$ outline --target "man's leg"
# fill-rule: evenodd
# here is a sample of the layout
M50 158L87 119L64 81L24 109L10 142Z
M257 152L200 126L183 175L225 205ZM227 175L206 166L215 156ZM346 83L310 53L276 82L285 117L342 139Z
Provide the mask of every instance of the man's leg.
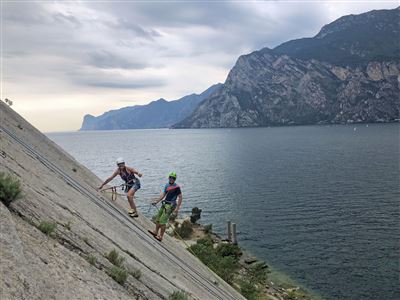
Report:
M160 226L161 230L159 237L161 241L162 239L166 229L166 225L162 225Z
M158 239L161 241L165 232L166 228L166 224L168 223L170 215L171 215L172 211L172 206L168 204L166 204L165 207L162 217L160 219L160 226L161 232L160 230L160 235L158 235Z
M130 189L128 192L127 196L129 204L132 210L133 209L136 213L137 209L136 206L134 202L134 197L136 190L134 189Z
M156 223L156 226L155 235L158 235L158 233L160 229L161 225L158 223Z
M158 234L160 227L161 227L160 220L162 217L164 213L164 206L162 205L158 212L156 216L155 221L156 226L155 231L151 231L149 230L150 233L156 237Z
M158 223L156 223L156 227L155 230L156 231L148 230L152 235L156 237L157 235L158 237L158 232L160 228L160 224Z

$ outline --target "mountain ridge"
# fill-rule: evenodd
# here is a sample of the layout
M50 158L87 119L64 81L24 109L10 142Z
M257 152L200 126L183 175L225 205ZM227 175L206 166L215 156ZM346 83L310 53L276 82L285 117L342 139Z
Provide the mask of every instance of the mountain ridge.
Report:
M399 8L388 10L375 10L360 14L343 16L332 22L323 26L319 32L312 38L303 38L293 40L283 43L273 49L280 54L286 54L292 57L309 60L314 59L343 66L349 65L353 66L367 63L370 61L384 61L400 59L399 46L399 41L396 46L392 39L399 37L400 31L399 25L400 19L400 6ZM329 51L327 51L326 47L329 47Z
M383 52L379 60L370 60L360 59L350 64L345 63L352 56L360 57L364 53L375 53L376 49L372 36L363 53L352 51L365 42L364 35L358 41L356 35L353 41L357 47L350 45L342 51L347 55L337 56L335 52L331 61L342 59L341 63L332 63L323 57L330 51L319 51L326 43L315 42L315 37L307 39L313 41L307 48L302 41L296 40L287 42L273 49L264 48L239 57L235 65L230 71L224 84L218 91L203 101L190 116L173 126L173 128L244 127L263 126L348 123L359 122L391 122L399 119L400 103L399 99L400 91L399 83L400 73L400 44L395 42L399 34L399 26L391 23L394 18L385 18L386 14L400 18L400 9L375 11L355 16L345 16L323 27L318 34L321 40L327 39L330 44L334 43L338 31L332 36L331 29L348 20L350 28L354 24L353 19L366 19L356 24L354 33L360 30L359 23L378 24L390 23L392 30L388 36L377 38L391 43L399 58L394 60ZM317 51L320 59L301 57L304 49ZM350 36L346 36L340 41L347 41ZM345 33L353 32L346 27ZM371 34L368 26L367 34Z
M140 105L130 106L108 111L99 116L85 115L83 121L80 131L91 130L105 130L128 129L159 128L167 128L183 119L192 113L199 103L211 94L218 90L221 86L221 84L216 84L199 94L192 93L176 100L168 101L163 98L152 101L148 104L144 105Z

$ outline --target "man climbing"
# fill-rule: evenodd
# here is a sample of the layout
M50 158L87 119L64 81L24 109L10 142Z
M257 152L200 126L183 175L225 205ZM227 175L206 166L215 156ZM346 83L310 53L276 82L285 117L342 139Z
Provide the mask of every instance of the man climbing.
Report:
M135 177L135 173L140 177L142 177L142 173L139 172L133 168L126 166L123 158L118 158L116 162L118 167L118 168L110 177L105 180L99 188L100 191L104 186L118 175L125 181L125 192L127 192L127 197L129 204L131 208L127 213L132 217L138 217L136 206L134 202L134 198L136 191L140 189L140 183L139 179Z
M177 176L175 172L171 172L169 175L169 182L165 185L164 189L159 198L152 203L154 206L165 198L166 199L162 202L162 206L159 211L156 217L156 226L155 231L148 230L157 240L162 241L165 232L166 226L172 213L177 215L181 206L182 202L182 194L181 190L179 186L176 182ZM178 198L178 203L175 202Z

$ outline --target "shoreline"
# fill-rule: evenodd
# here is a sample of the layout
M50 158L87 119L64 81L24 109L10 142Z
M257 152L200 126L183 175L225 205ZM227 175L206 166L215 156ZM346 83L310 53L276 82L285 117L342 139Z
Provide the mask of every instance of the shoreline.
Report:
M260 259L247 250L238 245L241 251L240 260L239 259L240 268L239 273L257 264L265 265L267 272L267 280L265 285L262 289L262 294L260 299L273 300L309 300L313 299L318 300L322 300L323 298L315 292L298 283L287 274L273 267L269 262ZM168 225L166 232L167 234L173 237L186 249L191 252L188 248L196 244L200 240L208 236L212 239L214 248L223 243L229 243L227 239L223 239L219 234L213 232L212 229L206 229L207 225L199 223L191 224L188 216L183 219L177 219ZM188 238L184 238L178 236L176 230L184 222L189 222L192 226L193 231Z
M45 131L43 132L46 136L56 134L74 133L97 132L112 132L138 130L148 131L161 130L168 130L201 129L243 129L250 128L248 129L263 128L278 128L295 127L318 126L348 126L355 125L353 126L360 125L381 125L400 124L400 120L393 120L395 121L375 122L364 122L342 123L335 123L313 124L293 124L261 126L235 127L215 127L193 128L177 128L165 127L143 128L138 128L116 129L109 129L83 130L77 129L79 130L70 129L72 130L52 131Z

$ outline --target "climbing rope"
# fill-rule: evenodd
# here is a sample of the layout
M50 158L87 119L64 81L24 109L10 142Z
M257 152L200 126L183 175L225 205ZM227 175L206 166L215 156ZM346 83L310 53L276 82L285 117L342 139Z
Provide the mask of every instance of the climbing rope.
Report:
M133 186L133 184L123 183L123 184L112 186L108 188L102 189L101 188L101 192L110 193L111 193L111 199L112 201L116 201L117 197L117 195L122 196L127 196L127 193L118 193L117 189L121 187Z

